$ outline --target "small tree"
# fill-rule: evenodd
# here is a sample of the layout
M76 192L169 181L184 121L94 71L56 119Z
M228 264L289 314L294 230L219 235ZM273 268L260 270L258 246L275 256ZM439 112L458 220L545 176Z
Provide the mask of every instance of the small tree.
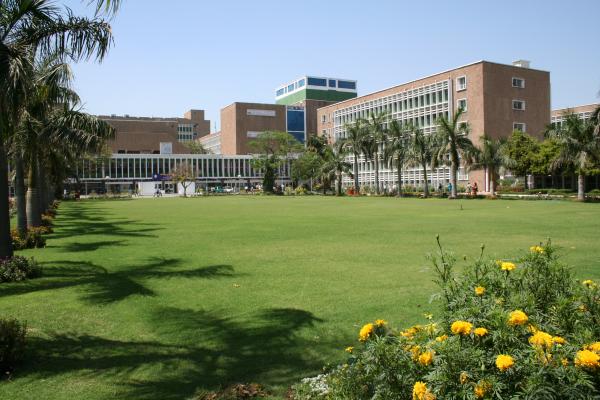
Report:
M504 151L504 147L507 140L503 138L497 139L492 139L485 134L480 138L481 146L479 150L475 155L475 162L471 165L471 169L480 169L485 168L488 172L488 182L490 189L491 196L495 196L495 182L500 173L500 168L506 165L506 157Z
M276 177L276 172L279 166L289 159L292 153L301 151L302 146L293 136L286 132L270 131L265 131L255 139L249 142L249 147L256 152L257 156L253 161L254 168L263 169L263 191L267 193L273 193Z
M211 151L205 148L203 144L198 140L193 140L195 141L186 142L182 144L190 151L190 154L211 154Z
M506 156L506 166L515 176L525 176L531 172L537 154L539 150L539 142L534 138L516 129L511 135L506 142L504 146L504 152Z
M352 124L346 124L346 130L347 134L344 140L344 145L346 150L352 153L354 161L353 169L354 181L354 186L355 193L360 193L358 170L358 157L363 150L365 139L368 134L368 132L363 120L360 119Z
M574 171L578 177L578 201L585 201L585 177L591 169L597 165L600 160L600 132L597 130L593 120L589 120L585 121L581 119L574 113L567 113L560 125L552 125L547 129L546 134L549 137L555 139L561 149L553 163L553 169L568 168Z
M171 170L170 174L173 181L182 186L184 191L184 197L187 197L187 189L195 180L195 176L192 166L187 162L182 162L181 164L177 165L175 169Z
M379 167L381 146L387 141L387 132L386 123L388 119L388 115L385 111L377 114L371 112L368 117L364 122L366 128L368 132L366 139L363 143L363 151L367 157L374 162L375 170L375 175L376 193L380 195L381 189L379 179Z
M424 183L424 196L426 199L429 195L429 183L427 173L427 169L429 165L433 164L433 155L435 148L434 137L430 135L425 135L423 130L411 125L408 129L408 131L411 135L409 147L408 158L413 164L422 168Z
M352 167L350 163L346 161L346 157L347 153L345 149L344 141L342 140L332 145L331 148L321 169L322 175L329 181L336 180L336 193L339 197L342 195L342 178L343 174L348 174L351 178L353 175L351 171Z
M291 174L294 181L310 181L310 190L313 191L313 180L319 178L319 172L324 162L323 158L317 153L310 150L305 150L298 158L293 161Z

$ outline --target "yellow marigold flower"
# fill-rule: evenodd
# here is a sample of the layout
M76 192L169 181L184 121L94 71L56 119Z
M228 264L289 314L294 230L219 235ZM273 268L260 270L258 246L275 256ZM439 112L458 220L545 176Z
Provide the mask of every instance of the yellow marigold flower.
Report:
M596 287L596 283L592 280L591 280L587 279L589 280L585 280L581 283L585 286L589 288L594 288Z
M507 271L511 271L515 269L516 267L516 265L514 263L510 262L502 262L500 266L501 268L501 270Z
M462 371L459 378L459 382L463 385L467 383L469 379L469 375L466 372Z
M527 328L530 333L535 334L535 333L539 331L538 330L533 324L529 324Z
M451 332L454 334L467 335L471 333L472 328L472 324L466 321L460 321L460 320L452 323L451 328Z
M447 341L448 335L444 334L440 336L437 336L435 340L438 342L444 342L446 339Z
M566 358L562 358L561 360L561 364L566 367L567 366L569 365L569 360Z
M481 327L474 329L474 331L473 331L476 336L482 337L488 334L488 330L486 328Z
M435 400L436 398L429 390L424 382L418 381L414 384L413 389L413 400Z
M514 365L514 359L509 355L502 354L497 356L495 363L498 369L503 372L513 367Z
M592 351L599 353L600 353L600 342L596 342L587 346L586 349Z
M535 253L544 254L545 251L543 247L539 246L533 246L529 248L532 253Z
M353 345L348 347L344 350L349 353L352 353L354 349Z
M476 398L479 399L481 399L485 397L488 387L488 385L484 383L480 384L477 384L474 389L474 393Z
M418 362L422 365L426 366L430 365L433 361L434 353L431 351L428 351L421 353L418 358Z
M577 367L584 368L589 368L591 369L600 367L600 356L595 352L588 350L582 350L577 352L575 358L574 362Z
M552 339L553 343L561 345L566 343L566 341L563 337L557 336L553 336Z
M359 333L359 340L364 342L369 339L369 338L372 334L374 330L374 325L371 323L369 323L364 325L361 329Z
M537 331L536 333L529 338L529 343L534 346L542 347L546 348L550 348L553 344L554 343L552 335L542 331Z
M485 287L479 286L478 286L474 288L475 294L478 296L482 296L485 292L486 291Z
M386 325L388 323L384 320L382 319L378 319L375 321L375 325L378 327L381 327Z
M509 316L508 323L508 324L514 326L519 325L523 325L528 322L528 317L523 311L519 310L512 311Z
M418 345L414 345L416 346L411 346L410 345L409 350L412 355L412 359L415 361L418 361L419 356L420 352L420 346Z

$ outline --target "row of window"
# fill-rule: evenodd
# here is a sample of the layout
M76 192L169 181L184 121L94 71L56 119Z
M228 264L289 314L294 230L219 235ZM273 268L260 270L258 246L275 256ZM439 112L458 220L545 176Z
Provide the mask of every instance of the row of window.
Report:
M457 78L456 79L456 91L462 91L467 89L467 77L465 76L461 76ZM512 77L512 87L517 88L525 88L525 80L522 78L516 77Z
M523 100L513 100L512 102L512 106L513 110L522 111L526 110L525 109L525 101ZM465 113L468 109L467 104L467 98L457 99L457 109L462 109Z

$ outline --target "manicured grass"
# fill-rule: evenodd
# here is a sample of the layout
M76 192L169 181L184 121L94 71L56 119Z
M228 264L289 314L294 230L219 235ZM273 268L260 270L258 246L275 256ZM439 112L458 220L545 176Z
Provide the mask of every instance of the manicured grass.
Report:
M301 377L318 373L324 364L344 359L343 348L356 342L357 331L364 322L383 317L398 327L423 320L422 313L435 310L428 300L435 290L431 266L424 256L435 249L435 235L439 233L446 248L472 259L483 242L490 257L510 257L549 237L563 249L564 260L574 266L578 277L600 278L600 204L542 201L461 201L382 198L264 197L229 197L66 202L61 205L54 234L48 237L48 248L22 252L44 263L45 277L25 283L0 285L0 315L26 319L32 340L26 362L9 381L0 382L0 399L178 399L190 397L197 388L212 388L232 382L260 382L279 395Z

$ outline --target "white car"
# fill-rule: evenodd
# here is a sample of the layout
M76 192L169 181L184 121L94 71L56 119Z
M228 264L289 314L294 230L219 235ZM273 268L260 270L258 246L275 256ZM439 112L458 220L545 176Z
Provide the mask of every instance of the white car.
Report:
M222 190L226 193L231 193L235 190L231 187L226 187Z

